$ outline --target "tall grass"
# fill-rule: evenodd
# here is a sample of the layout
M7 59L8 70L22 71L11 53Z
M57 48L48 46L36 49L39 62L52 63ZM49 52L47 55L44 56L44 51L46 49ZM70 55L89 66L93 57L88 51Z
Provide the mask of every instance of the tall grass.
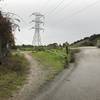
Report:
M22 86L23 83L24 85L24 81L26 78L28 67L27 68L28 63L26 59L25 60L24 56L16 54L17 55L12 55L3 59L3 62L1 66L0 64L0 100L3 100L5 98L10 98L8 97L12 96L13 92L17 90L20 86Z

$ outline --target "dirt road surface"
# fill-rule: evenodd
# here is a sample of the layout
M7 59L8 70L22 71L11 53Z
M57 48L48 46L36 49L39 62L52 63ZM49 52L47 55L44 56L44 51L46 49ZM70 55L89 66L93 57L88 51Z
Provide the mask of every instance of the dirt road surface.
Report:
M69 76L65 74L68 74L68 71L64 71L63 75L62 75L51 84L51 86L47 87L49 88L45 90L42 94L38 96L36 100L100 100L100 49L94 48L81 48L82 51L77 55L77 63L76 67L73 71ZM33 100L35 100L34 98Z
M28 61L29 61L30 65L29 64L30 67L29 74L28 74L26 82L23 87L22 86L20 90L18 90L18 92L13 95L9 100L30 100L36 96L38 92L38 90L41 86L42 85L45 83L45 79L47 75L46 76L47 72L43 70L42 69L43 66L33 58L30 52L22 52L25 56Z

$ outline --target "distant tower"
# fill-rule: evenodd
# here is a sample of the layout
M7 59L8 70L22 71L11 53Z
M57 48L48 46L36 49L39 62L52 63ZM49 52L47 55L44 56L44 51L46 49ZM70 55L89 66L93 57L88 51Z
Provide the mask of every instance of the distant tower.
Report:
M31 28L35 30L35 32L33 38L32 44L34 45L32 46L38 46L42 45L41 40L40 32L41 30L45 31L43 30L45 29L41 28L41 24L44 25L44 15L41 14L37 12L31 14L34 16L34 20L31 21L34 23L34 27Z

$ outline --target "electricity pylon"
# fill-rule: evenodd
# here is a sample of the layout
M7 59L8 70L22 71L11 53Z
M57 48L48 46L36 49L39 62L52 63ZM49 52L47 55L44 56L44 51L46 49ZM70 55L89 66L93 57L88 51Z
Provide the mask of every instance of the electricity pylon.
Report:
M31 28L35 30L35 32L33 38L32 45L35 46L41 46L42 45L41 40L40 31L43 30L44 32L44 28L41 27L41 24L45 25L44 24L44 15L41 14L37 12L31 14L34 16L34 20L30 21L33 22L35 24L34 27Z

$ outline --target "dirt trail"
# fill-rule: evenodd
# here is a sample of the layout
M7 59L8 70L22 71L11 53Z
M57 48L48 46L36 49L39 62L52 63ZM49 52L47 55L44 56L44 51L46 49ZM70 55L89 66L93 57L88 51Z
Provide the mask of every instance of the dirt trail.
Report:
M22 89L11 98L9 99L12 100L30 100L34 97L35 97L38 92L38 90L45 81L45 79L47 75L46 76L46 71L43 71L42 69L42 65L41 65L34 59L33 58L30 53L26 52L24 52L25 57L26 57L30 64L30 71L28 75L27 80L25 84Z
M77 66L75 70L69 75L66 74L68 74L67 72L69 71L65 70L63 74L50 85L50 87L39 96L38 96L36 100L100 100L100 49L94 48L81 48L82 51L77 55Z

